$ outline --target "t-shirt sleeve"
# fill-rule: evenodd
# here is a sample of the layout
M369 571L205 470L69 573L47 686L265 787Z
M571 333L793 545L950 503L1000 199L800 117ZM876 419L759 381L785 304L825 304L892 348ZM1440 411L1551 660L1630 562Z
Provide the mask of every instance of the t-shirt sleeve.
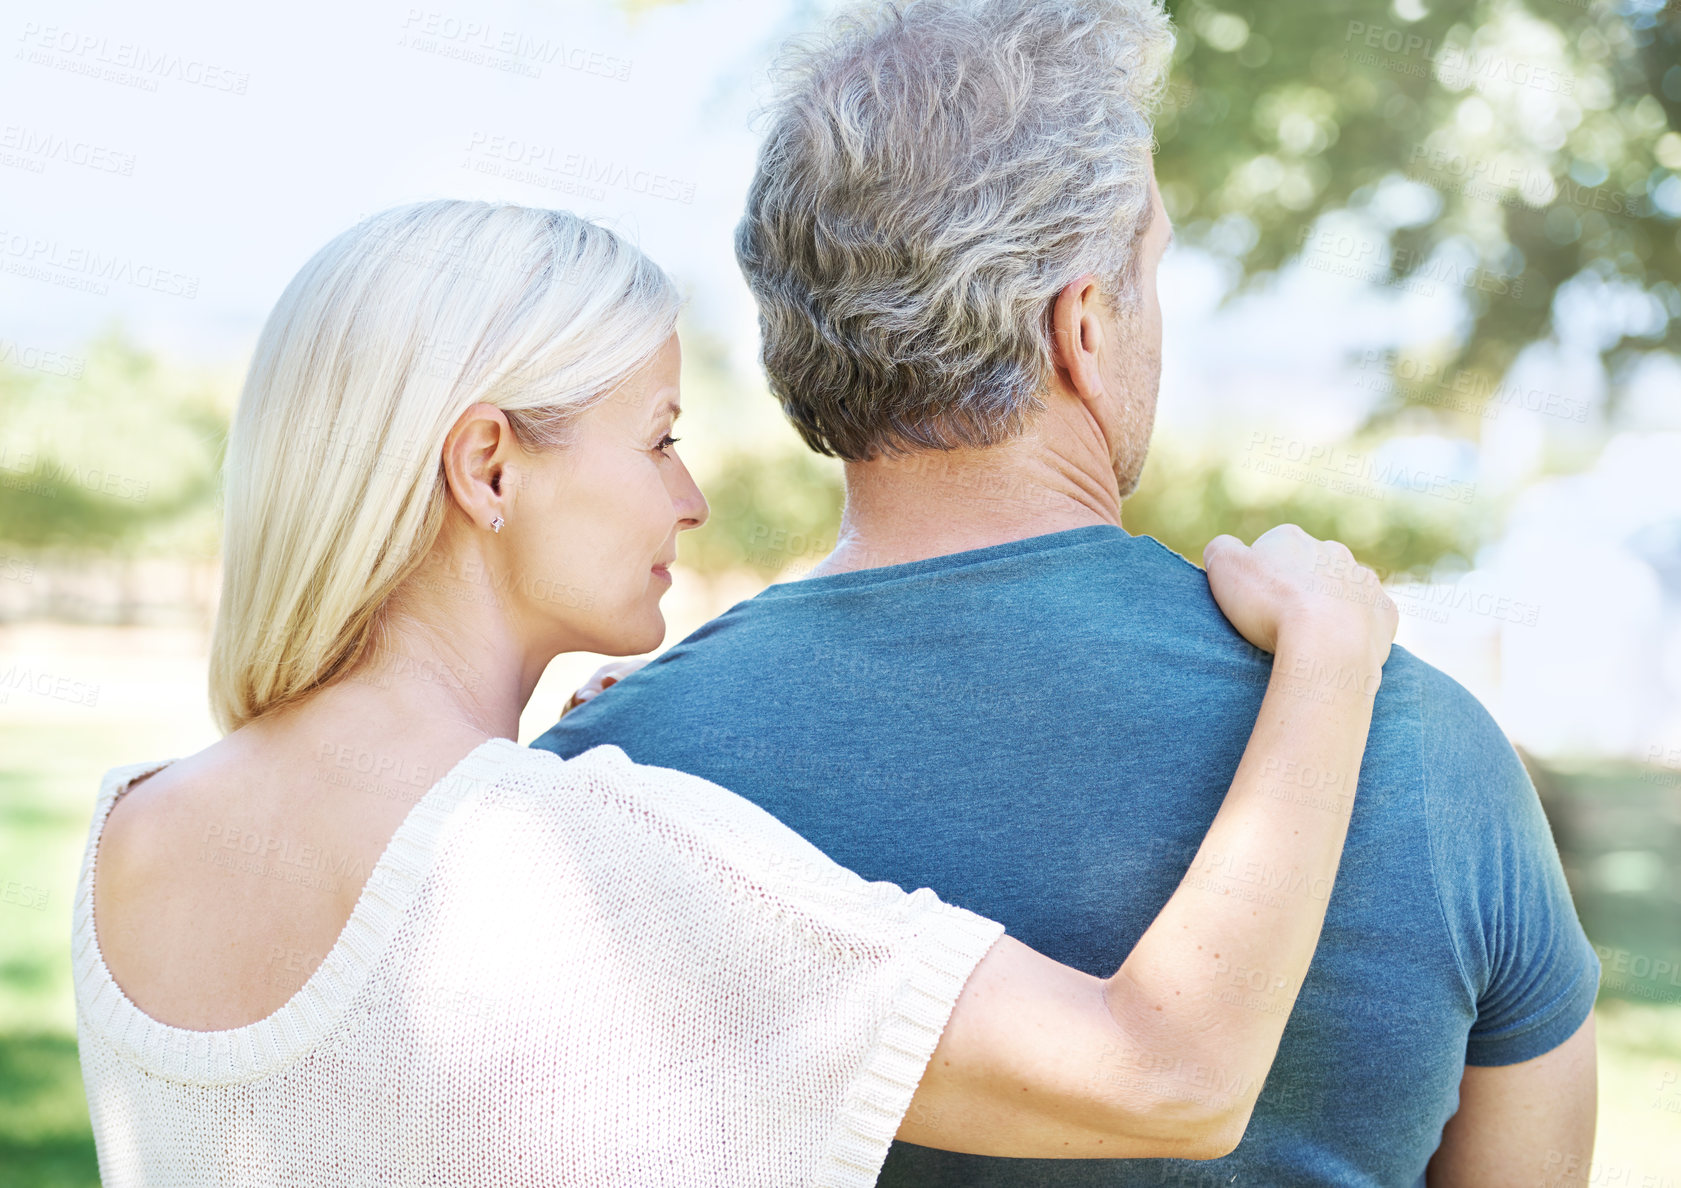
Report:
M602 802L617 825L610 836L623 851L623 869L662 910L659 960L675 959L698 1019L710 1030L704 1057L726 1106L714 1129L752 1136L762 1159L766 1141L782 1146L799 1183L872 1186L967 978L1004 931L1003 925L942 901L930 888L907 892L890 883L869 881L841 866L761 808L700 776L632 763L616 746L599 746L569 762L596 767Z
M1548 1052L1573 1035L1591 1012L1598 990L1600 963L1578 920L1551 830L1535 789L1515 751L1480 703L1458 684L1433 669L1425 669L1422 691L1424 787L1433 872L1446 925L1476 1010L1467 1041L1466 1064L1496 1067L1523 1062Z

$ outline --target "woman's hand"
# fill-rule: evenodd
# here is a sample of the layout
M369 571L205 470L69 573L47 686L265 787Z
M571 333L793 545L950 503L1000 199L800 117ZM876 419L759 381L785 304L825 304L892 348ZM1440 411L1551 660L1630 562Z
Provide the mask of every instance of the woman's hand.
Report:
M610 661L598 669L572 696L563 707L561 716L596 696L615 683L648 663L648 657Z
M1349 649L1375 668L1381 668L1396 633L1399 613L1372 570L1359 564L1345 545L1335 541L1319 541L1295 525L1284 524L1265 532L1249 547L1230 535L1216 536L1204 549L1204 560L1211 591L1221 610L1242 635L1257 647L1276 654L1282 637L1298 643Z

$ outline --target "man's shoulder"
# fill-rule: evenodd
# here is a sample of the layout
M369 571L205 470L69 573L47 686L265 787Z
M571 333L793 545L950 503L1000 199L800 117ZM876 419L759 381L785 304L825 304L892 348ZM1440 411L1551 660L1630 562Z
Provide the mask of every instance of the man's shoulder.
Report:
M1367 752L1367 763L1404 761L1428 790L1431 784L1459 783L1496 773L1507 779L1523 770L1514 749L1484 704L1458 680L1397 643L1385 664L1374 711Z
M1508 774L1522 766L1513 747L1487 707L1460 682L1439 669L1397 646L1393 651L1398 654L1397 672L1407 681L1415 704L1424 763L1431 774L1497 769ZM1384 679L1390 679L1387 666Z

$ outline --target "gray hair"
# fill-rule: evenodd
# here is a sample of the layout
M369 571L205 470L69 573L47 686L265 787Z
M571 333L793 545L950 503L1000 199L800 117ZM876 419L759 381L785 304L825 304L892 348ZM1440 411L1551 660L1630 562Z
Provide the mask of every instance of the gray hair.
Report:
M763 365L784 411L813 450L853 461L931 449L996 445L1015 436L1043 406L1039 394L1051 372L1048 317L1057 292L1080 275L1094 273L1117 309L1136 299L1136 248L1150 217L1151 114L1165 79L1174 34L1158 0L919 0L856 12L837 21L821 40L785 50L777 99L736 239L737 259L760 308Z

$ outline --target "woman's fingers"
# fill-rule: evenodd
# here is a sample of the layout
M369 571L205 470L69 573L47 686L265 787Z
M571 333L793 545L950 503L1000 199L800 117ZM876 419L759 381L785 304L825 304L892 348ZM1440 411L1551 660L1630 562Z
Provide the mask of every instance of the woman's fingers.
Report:
M620 661L611 661L599 668L578 691L578 699L586 702L647 662L644 660Z
M1221 534L1209 541L1205 546L1203 553L1205 568L1216 557L1230 556L1232 550L1242 550L1247 548L1237 537L1227 534Z
M648 657L612 661L602 666L577 690L563 707L562 715L598 695L606 689L646 664Z
M1230 536L1215 537L1203 552L1212 595L1235 628L1254 645L1274 652L1282 625L1351 640L1366 640L1379 655L1386 655L1399 618L1374 572L1359 564L1345 545L1336 541L1320 541L1292 523L1269 529L1247 548Z

